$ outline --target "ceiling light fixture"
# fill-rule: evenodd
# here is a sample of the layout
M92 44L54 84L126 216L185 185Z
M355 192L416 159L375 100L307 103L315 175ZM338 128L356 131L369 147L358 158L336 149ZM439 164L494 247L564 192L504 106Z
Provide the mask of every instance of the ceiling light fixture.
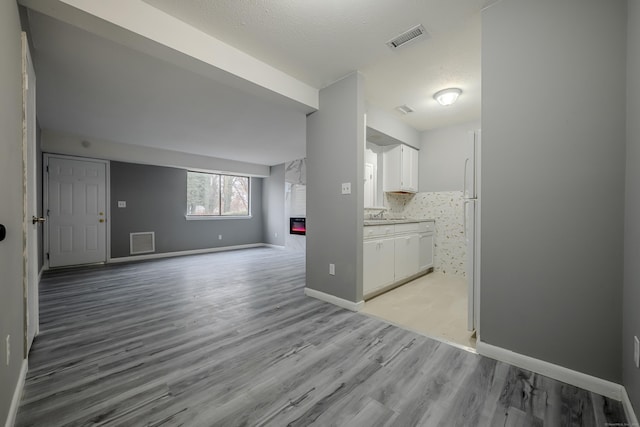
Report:
M459 96L462 92L462 90L458 88L447 88L436 92L433 96L436 101L443 106L447 106L455 103Z

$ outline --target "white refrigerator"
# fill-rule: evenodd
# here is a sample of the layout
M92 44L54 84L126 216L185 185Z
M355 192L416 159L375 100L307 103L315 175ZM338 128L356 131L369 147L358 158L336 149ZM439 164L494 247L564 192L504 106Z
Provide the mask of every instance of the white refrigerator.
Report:
M463 212L464 224L464 232L466 247L466 273L468 292L468 318L467 327L469 331L477 330L479 313L480 247L480 154L481 132L477 130L469 133L467 143L467 156L464 163Z

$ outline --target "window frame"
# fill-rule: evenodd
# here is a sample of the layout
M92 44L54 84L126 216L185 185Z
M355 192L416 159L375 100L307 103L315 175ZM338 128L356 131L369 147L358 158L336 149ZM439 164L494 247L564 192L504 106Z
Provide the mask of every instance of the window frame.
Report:
M189 202L188 184L189 178L189 173L216 175L219 177L218 200L220 214L213 214L201 215L185 213L185 219L190 221L193 220L197 221L202 220L213 220L236 219L252 219L252 188L251 177L247 175L237 175L226 173L209 172L207 171L187 170L187 178L185 208L188 208ZM248 206L247 207L248 215L222 215L222 181L224 176L231 177L246 178L248 186L247 193L248 193L247 202Z

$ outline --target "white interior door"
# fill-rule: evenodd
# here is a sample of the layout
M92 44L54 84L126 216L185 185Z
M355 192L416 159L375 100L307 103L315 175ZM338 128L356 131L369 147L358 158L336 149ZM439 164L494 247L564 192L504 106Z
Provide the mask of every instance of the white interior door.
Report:
M24 229L25 254L23 258L25 274L24 278L25 306L25 349L28 354L38 330L39 321L38 310L38 227L41 223L38 219L37 207L36 158L36 79L27 41L26 34L22 33L23 61L23 174L25 186L24 197Z
M54 267L106 262L106 163L98 161L48 157L48 178L49 266Z

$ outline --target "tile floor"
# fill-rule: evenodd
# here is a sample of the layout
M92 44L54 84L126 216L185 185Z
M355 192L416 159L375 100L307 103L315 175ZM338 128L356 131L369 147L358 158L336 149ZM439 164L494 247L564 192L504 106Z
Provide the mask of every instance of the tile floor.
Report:
M431 337L467 347L476 348L476 340L467 329L467 288L466 279L458 276L444 274L437 272L432 272L415 280L381 295L366 302L362 313L368 314Z

